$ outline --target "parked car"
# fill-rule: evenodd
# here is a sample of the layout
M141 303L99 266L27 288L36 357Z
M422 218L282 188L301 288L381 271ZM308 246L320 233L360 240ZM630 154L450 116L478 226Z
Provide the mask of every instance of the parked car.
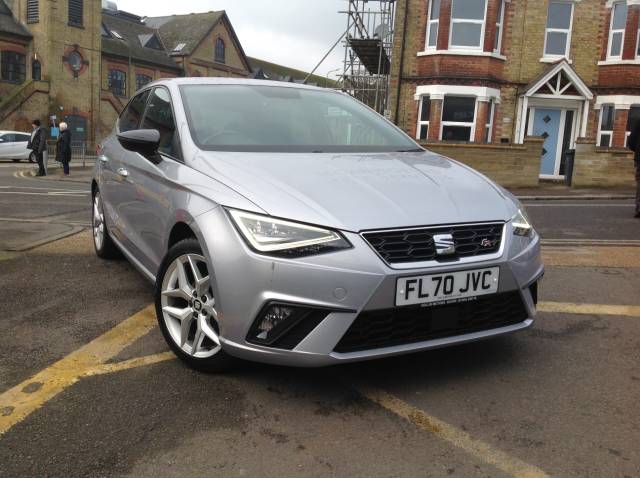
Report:
M155 304L159 325L168 344L178 357L198 370L220 371L229 365L232 357L297 366L318 366L390 356L488 338L528 328L535 317L538 282L543 273L539 238L517 198L485 177L455 161L425 150L392 124L347 94L300 85L250 80L182 78L156 82L135 95L121 115L113 132L101 143L92 186L94 246L98 256L109 259L121 253L155 285Z
M35 162L35 157L32 157L32 151L26 148L31 135L30 133L17 132L13 131L0 131L0 159L10 159L16 162L29 159L31 162Z

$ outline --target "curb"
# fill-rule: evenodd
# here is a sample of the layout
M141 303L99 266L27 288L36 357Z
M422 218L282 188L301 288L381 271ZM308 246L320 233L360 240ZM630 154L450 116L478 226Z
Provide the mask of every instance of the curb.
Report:
M591 201L602 200L631 200L635 199L635 195L615 195L583 195L541 196L516 196L519 200L526 201L560 201L583 200Z

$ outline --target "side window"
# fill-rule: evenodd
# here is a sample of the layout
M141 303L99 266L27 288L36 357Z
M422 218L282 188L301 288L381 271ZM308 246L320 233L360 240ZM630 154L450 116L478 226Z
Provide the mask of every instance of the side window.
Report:
M143 123L143 129L157 129L160 133L161 138L160 141L159 151L173 157L177 158L181 158L180 149L173 113L170 94L165 88L155 88L151 95Z
M17 135L17 137L16 141L21 142L28 142L30 139L30 135L22 134L21 135Z
M150 91L148 90L136 96L129 104L122 114L119 121L119 128L120 132L126 132L131 130L138 129Z
M2 137L5 143L12 143L16 141L15 136L14 134L6 134Z

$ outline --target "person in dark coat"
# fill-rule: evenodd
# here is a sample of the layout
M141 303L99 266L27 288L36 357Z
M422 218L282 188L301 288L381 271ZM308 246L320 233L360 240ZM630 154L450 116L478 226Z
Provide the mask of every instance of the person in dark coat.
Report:
M35 119L32 123L33 132L27 146L27 148L34 152L38 165L38 172L35 176L45 176L46 174L44 163L44 154L47 148L47 143L46 130L41 125L41 120Z
M636 210L635 217L640 219L640 121L637 121L634 127L628 140L628 148L632 150L635 154L634 161L635 159L636 179Z
M59 124L60 130L60 134L57 140L56 147L56 161L62 163L65 177L69 175L69 166L72 154L71 143L71 133L68 129L68 124L63 122Z

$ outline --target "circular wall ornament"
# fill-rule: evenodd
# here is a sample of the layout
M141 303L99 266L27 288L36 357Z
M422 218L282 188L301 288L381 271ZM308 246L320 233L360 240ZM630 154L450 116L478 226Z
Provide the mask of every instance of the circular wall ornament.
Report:
M68 54L68 61L69 65L73 71L77 73L83 68L84 62L82 55L76 50L75 50Z

